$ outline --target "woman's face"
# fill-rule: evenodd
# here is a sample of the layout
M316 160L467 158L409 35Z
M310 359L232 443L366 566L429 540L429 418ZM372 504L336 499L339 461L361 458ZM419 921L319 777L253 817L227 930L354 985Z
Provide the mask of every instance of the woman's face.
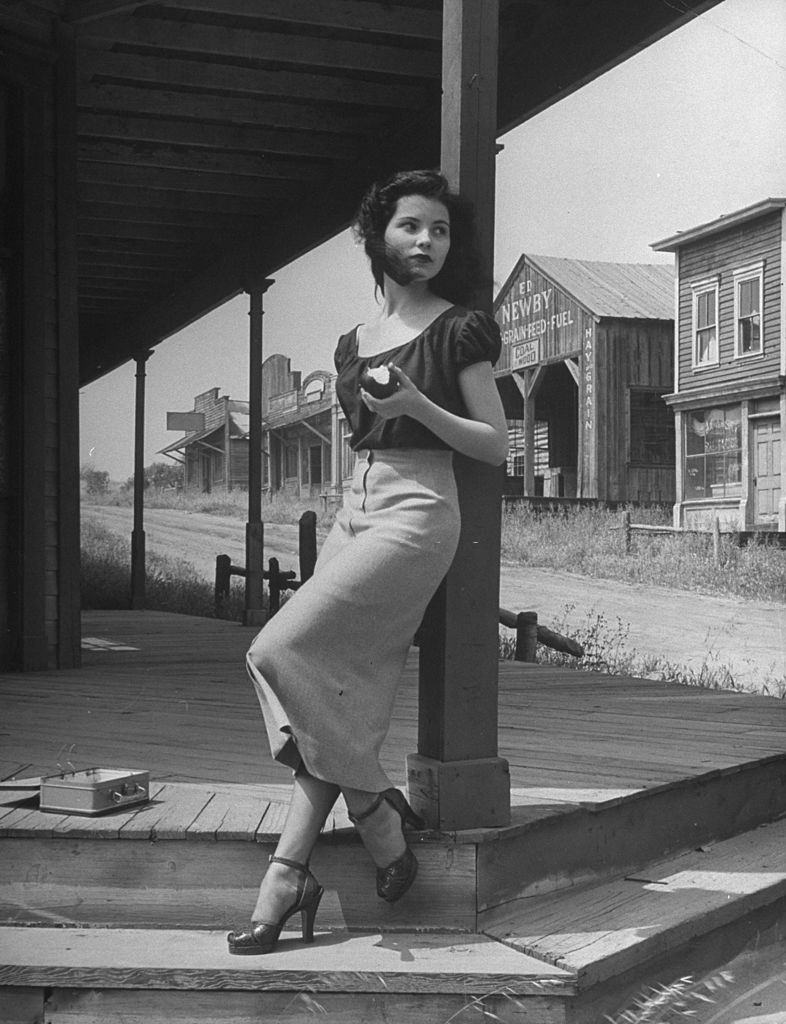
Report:
M384 239L388 256L400 269L400 278L394 273L390 275L401 283L432 280L442 270L450 248L450 215L444 204L437 200L418 195L399 197L395 211L385 230Z

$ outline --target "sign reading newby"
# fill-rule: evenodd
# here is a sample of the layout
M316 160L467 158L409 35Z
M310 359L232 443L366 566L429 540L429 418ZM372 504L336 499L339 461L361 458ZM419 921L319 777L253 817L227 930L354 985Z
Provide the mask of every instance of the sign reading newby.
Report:
M528 257L523 256L495 302L495 317L500 328L502 343L502 351L496 370L515 371L534 367L542 363L577 355L581 350L582 332L587 313L570 296L528 261Z

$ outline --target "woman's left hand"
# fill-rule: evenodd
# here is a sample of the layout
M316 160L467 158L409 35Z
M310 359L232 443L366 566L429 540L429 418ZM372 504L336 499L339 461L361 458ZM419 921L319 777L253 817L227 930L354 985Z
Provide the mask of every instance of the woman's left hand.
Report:
M383 399L375 398L367 391L361 388L360 395L365 405L373 412L386 420L405 415L415 416L418 408L425 400L425 396L402 370L394 364L389 365L391 374L397 379L399 387L391 396Z

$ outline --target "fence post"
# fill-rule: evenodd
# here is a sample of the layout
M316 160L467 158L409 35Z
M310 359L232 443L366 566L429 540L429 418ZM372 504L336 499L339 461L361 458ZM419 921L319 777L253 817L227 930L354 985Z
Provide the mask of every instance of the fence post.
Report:
M628 510L623 513L624 545L625 553L629 554L631 550L631 512Z
M720 529L719 518L716 514L714 518L712 532L714 561L715 565L720 565Z
M515 660L533 663L537 660L536 655L538 623L538 617L536 612L522 612L517 615L516 624L516 637Z
M280 578L279 561L275 558L270 558L268 562L269 596L269 602L268 619L276 614L280 607Z
M231 562L230 556L226 555L218 555L216 559L215 580L214 597L216 608L220 606L222 600L228 598L230 590Z
M313 574L317 556L316 523L316 513L311 509L302 514L299 521L299 558L300 578L301 584L307 581Z

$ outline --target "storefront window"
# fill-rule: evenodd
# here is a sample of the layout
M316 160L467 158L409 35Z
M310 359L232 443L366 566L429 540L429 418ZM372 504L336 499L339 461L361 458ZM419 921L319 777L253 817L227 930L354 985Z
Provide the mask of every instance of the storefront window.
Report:
M741 495L742 438L740 405L686 412L686 433L684 479L684 495L687 500L721 498Z

